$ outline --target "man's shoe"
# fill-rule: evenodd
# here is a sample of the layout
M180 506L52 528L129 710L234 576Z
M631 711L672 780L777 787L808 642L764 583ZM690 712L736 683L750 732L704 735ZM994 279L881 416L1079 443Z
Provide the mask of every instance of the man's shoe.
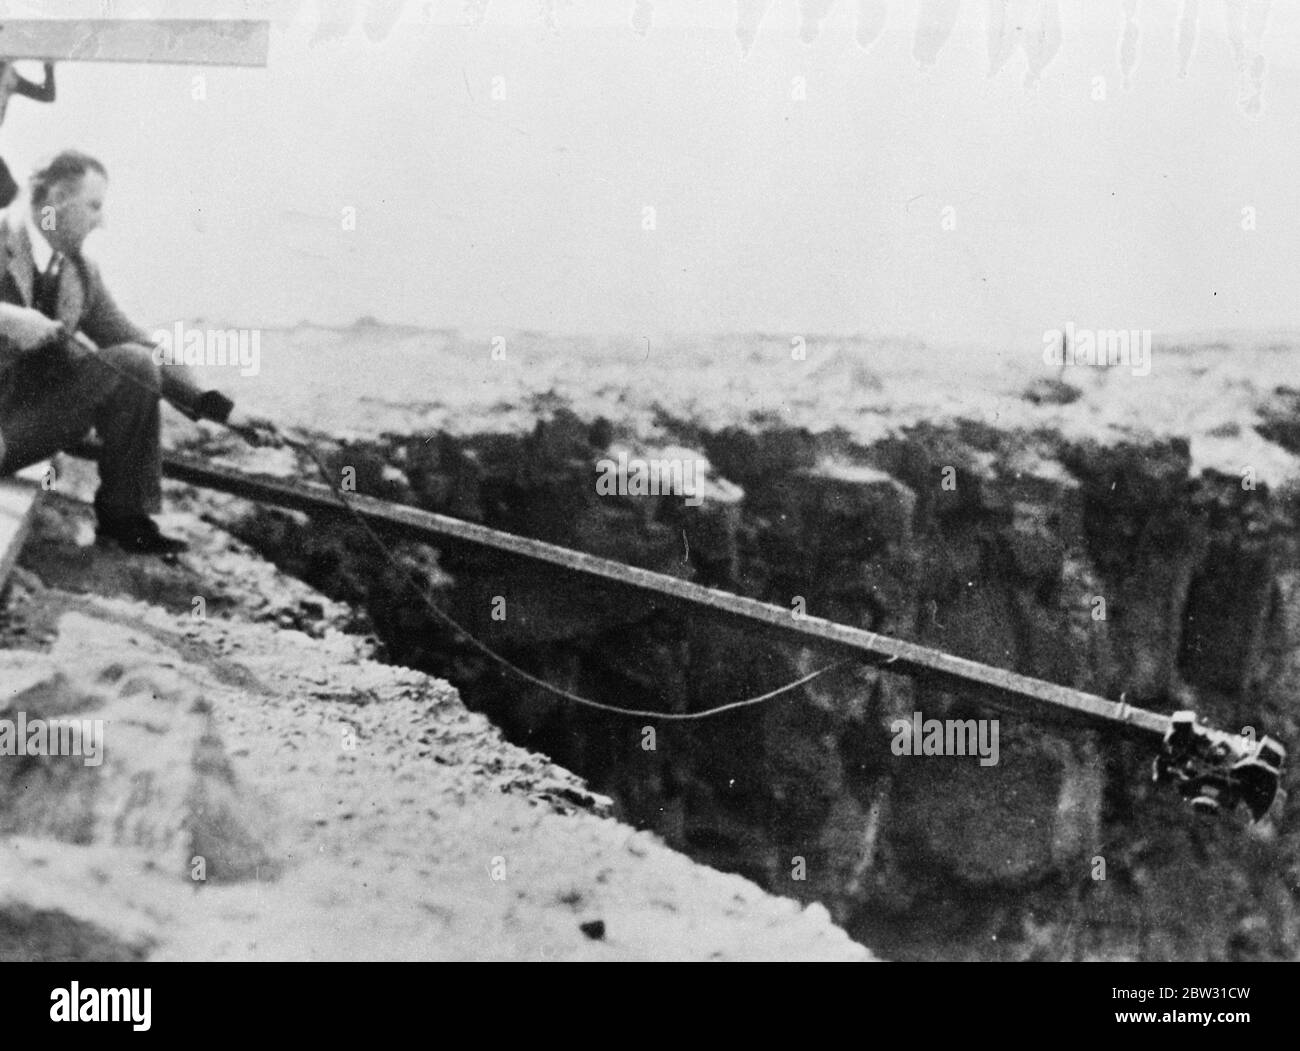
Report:
M163 535L154 521L145 515L116 518L100 517L96 539L100 544L115 543L128 553L174 555L186 551L189 547L184 541Z

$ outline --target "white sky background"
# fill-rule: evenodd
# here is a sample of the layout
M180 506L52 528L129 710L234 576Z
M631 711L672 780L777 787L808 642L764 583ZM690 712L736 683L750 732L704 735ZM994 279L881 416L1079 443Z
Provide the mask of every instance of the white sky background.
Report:
M1188 78L1178 77L1177 29L1182 0L1140 0L1140 54L1128 91L1122 85L1119 46L1127 0L1060 0L1064 42L1035 89L1024 88L1026 58L1018 52L990 79L985 0L929 0L927 15L955 3L957 26L929 69L912 55L921 0L886 1L886 28L868 52L853 40L858 0L837 0L812 44L800 41L800 2L773 0L747 57L735 35L736 0L653 0L648 33L633 32L634 0L573 0L545 26L537 2L490 1L482 25L468 25L464 1L406 4L394 30L384 33L374 5L330 0L326 18L352 27L321 32L318 4L250 2L154 6L154 14L276 18L267 70L78 63L60 65L55 106L15 98L0 136L0 153L20 177L42 153L71 144L100 155L111 173L107 228L89 242L120 302L147 326L198 316L245 326L313 321L344 325L361 316L483 333L521 329L609 333L728 332L893 334L1006 347L1060 326L1168 330L1300 327L1300 2L1275 0L1258 44L1266 64L1262 117L1244 114L1222 0L1200 0L1197 43ZM99 3L9 4L3 13L100 17ZM119 2L113 14L146 16L151 5ZM195 74L206 75L206 101L192 99ZM1257 230L1242 230L1244 206L1257 209ZM1092 100L1093 77L1106 78L1106 101ZM941 228L943 206L956 208L956 230ZM642 229L643 206L656 208L657 229ZM356 208L357 230L342 230L343 208ZM495 76L504 77L507 99L491 99ZM806 100L791 98L797 76L806 78Z

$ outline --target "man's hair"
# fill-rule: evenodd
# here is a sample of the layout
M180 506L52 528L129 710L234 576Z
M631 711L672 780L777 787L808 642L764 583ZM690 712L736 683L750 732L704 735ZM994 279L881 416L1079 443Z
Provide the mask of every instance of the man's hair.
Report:
M107 172L102 162L90 155L74 149L62 150L38 166L33 172L29 181L31 203L35 206L43 204L56 186L79 179L92 169L107 179Z

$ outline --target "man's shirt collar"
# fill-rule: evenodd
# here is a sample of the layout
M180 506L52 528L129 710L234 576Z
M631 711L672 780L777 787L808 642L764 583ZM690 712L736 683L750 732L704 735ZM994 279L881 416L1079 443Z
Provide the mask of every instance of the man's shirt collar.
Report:
M45 273L55 252L43 234L34 223L30 209L26 209L24 213L24 223L37 273Z

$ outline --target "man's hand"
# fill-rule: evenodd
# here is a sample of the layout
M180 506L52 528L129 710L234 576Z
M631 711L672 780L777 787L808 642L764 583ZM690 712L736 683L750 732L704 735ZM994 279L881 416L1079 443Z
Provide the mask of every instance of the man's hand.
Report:
M0 304L0 331L20 353L27 353L51 344L64 337L66 333L62 323L47 317L34 309L8 304Z
M251 445L258 447L276 446L281 443L275 424L267 419L245 413L236 408L232 410L226 422L226 426L237 433Z

